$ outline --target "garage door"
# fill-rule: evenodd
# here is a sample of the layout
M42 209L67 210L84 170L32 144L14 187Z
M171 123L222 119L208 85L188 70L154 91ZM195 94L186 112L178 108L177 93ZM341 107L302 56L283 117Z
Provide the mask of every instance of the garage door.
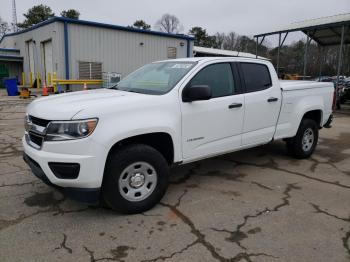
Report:
M35 46L33 41L29 41L28 43L27 41L27 52L29 60L29 71L33 73L34 75L35 73L35 69L34 54L34 50Z
M52 41L48 41L43 43L43 50L44 54L43 55L44 59L44 63L45 75L46 81L48 81L47 77L49 72L52 76L53 71L53 67L52 50Z

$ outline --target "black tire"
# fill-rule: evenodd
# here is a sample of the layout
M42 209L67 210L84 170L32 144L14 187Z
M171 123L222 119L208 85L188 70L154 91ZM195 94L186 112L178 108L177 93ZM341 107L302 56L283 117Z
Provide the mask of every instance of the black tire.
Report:
M313 153L316 147L318 140L318 133L319 129L317 124L314 120L308 119L302 119L301 123L298 129L296 136L292 138L287 139L286 144L287 142L287 149L290 155L292 155L294 158L301 159L309 158ZM312 145L306 148L305 147L307 146L303 146L303 140L305 132L310 129L313 131L313 140Z
M128 214L139 213L149 210L157 204L165 194L168 185L169 173L169 167L167 162L161 153L152 147L141 144L132 144L113 151L107 160L102 187L102 196L106 204L111 208L119 212ZM122 194L119 187L121 176L129 173L125 169L139 162L146 163L154 169L157 181L155 182L155 186L152 192L144 199L131 201L125 198ZM128 177L123 181L132 181ZM140 173L145 177L148 174Z

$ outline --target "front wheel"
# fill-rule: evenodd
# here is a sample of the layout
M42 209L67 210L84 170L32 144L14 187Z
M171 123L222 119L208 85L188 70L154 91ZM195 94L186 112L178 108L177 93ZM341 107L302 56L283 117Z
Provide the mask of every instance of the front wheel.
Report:
M129 145L124 148L119 149L112 153L107 162L102 188L102 197L108 206L117 211L124 213L139 213L148 210L158 203L165 193L168 185L169 169L167 162L161 153L150 146L139 144Z
M298 159L304 159L310 157L314 151L316 147L318 140L318 127L317 123L313 120L309 119L302 119L301 123L297 132L296 136L287 140L287 148L289 153L294 157Z

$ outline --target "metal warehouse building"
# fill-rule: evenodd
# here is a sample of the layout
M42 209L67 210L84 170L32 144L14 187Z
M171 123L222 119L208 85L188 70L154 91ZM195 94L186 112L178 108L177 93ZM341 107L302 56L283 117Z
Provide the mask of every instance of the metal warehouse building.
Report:
M41 80L45 80L50 84L52 75L56 74L58 79L101 79L103 72L112 72L119 73L123 76L143 65L153 61L167 59L189 57L193 55L193 38L185 35L172 34L132 28L80 20L76 20L59 17L55 17L29 28L18 32L5 35L0 42L0 65L8 67L10 77L16 76L27 84L31 83L38 74Z

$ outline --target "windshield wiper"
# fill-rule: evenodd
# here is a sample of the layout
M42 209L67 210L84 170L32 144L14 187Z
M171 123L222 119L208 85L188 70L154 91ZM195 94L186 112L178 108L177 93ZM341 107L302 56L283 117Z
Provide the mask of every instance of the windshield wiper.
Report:
M123 90L126 92L138 93L142 93L140 92L138 92L134 90L130 89L128 90Z
M141 93L140 92L130 89L124 88L126 89L121 89L121 88L117 86L113 86L113 87L108 88L111 89L127 92L137 93Z

